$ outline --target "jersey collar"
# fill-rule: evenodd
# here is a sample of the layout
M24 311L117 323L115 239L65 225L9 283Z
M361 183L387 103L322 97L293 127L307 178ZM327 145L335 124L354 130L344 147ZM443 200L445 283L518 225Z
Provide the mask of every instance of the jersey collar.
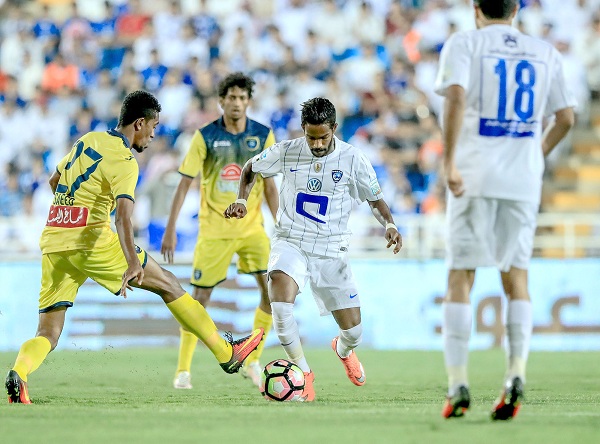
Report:
M112 136L121 138L126 148L130 149L131 148L128 140L123 134L115 129L111 129L107 131L108 134Z
M246 114L246 121L244 130L242 133L234 134L227 131L226 126L224 121L224 117L223 115L217 120L219 125L224 131L233 136L239 136L246 133L248 130L249 120L250 120Z

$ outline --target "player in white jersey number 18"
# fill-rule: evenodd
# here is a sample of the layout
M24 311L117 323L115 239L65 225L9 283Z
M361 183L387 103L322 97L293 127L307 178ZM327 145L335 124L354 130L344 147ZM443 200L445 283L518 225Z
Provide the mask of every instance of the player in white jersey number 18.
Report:
M549 43L521 33L511 25L518 9L518 0L474 0L474 10L478 30L454 33L443 46L435 91L444 96L444 165L449 193L447 201L447 240L448 288L443 307L442 333L449 392L441 415L446 418L462 417L471 404L467 374L468 346L472 320L470 293L477 267L494 266L499 270L507 301L506 327L508 364L500 396L492 408L491 419L506 420L516 417L521 405L532 326L532 310L527 286L529 266L541 193L544 158L567 133L573 124L575 103L565 81L560 55ZM554 114L554 121L542 132L542 120Z

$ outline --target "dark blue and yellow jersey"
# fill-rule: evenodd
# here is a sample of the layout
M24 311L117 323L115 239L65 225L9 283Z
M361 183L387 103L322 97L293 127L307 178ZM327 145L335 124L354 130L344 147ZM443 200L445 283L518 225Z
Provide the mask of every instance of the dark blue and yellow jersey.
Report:
M195 132L187 154L178 170L181 174L194 178L201 173L201 204L199 218L201 236L209 238L230 239L249 236L263 229L263 220L261 205L263 199L264 185L260 176L249 197L247 206L248 214L244 219L225 219L223 212L237 197L238 187L242 166L252 157L275 143L275 139L271 129L251 119L247 119L245 131L239 134L232 134L226 131L224 121L220 118L208 124Z
M113 234L110 225L110 214L115 207L117 198L124 197L133 200L139 172L138 164L131 152L128 141L124 135L114 130L103 132L90 132L81 137L74 145L72 149L58 164L57 172L61 174L54 196L46 226L39 241L43 253L49 253L68 250L100 248L108 244Z

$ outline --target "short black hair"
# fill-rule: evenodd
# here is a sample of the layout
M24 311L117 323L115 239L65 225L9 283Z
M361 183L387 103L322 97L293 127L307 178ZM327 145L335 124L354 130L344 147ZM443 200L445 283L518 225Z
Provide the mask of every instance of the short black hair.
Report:
M121 108L118 126L123 127L132 123L136 120L142 117L148 119L156 117L161 110L161 106L157 99L149 92L141 90L137 90L128 94L124 99Z
M301 124L303 128L307 124L311 124L315 125L326 124L333 128L336 123L336 111L332 102L325 98L317 97L301 103L302 110L301 113Z
M517 5L517 0L474 0L474 4L479 7L484 15L489 19L507 19L510 15Z
M218 85L218 93L219 97L224 97L228 94L229 89L236 86L243 90L246 90L249 98L252 98L255 82L252 78L246 75L241 72L236 72L226 76Z

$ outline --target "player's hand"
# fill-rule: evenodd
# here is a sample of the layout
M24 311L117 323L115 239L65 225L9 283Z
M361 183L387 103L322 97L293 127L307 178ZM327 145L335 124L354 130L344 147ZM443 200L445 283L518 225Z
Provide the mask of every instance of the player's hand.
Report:
M161 245L161 253L165 261L169 264L173 263L174 256L174 252L176 248L177 244L177 239L176 230L167 228L164 233Z
M127 297L126 290L134 290L130 284L133 279L139 285L141 285L143 280L144 275L144 271L140 263L136 263L138 264L130 265L123 275L122 280L122 284L120 292L120 296Z
M400 233L394 228L387 229L385 234L385 238L388 242L386 248L390 248L393 245L395 245L393 251L394 255L398 253L402 247L402 237Z
M464 189L462 177L460 173L453 163L446 171L446 182L449 189L455 197L459 197L463 195L465 190Z
M225 218L229 219L230 218L237 218L239 219L244 217L247 213L247 209L245 205L238 203L233 203L229 205L229 207L225 210L224 214Z

